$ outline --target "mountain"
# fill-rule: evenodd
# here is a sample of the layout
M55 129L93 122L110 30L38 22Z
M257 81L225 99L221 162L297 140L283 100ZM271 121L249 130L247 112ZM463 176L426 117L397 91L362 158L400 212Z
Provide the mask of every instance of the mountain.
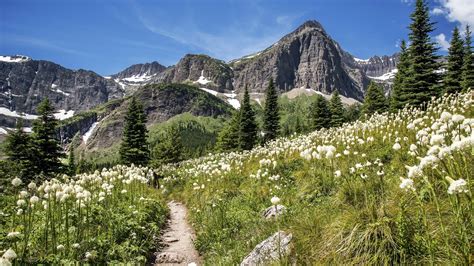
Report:
M113 99L122 98L124 95L124 91L115 81L106 79L99 75L91 71L85 70L70 70L52 62L40 60L34 60L25 56L2 56L0 59L0 126L14 127L15 121L18 117L24 117L26 126L30 124L29 120L36 118L36 106L44 99L49 97L55 109L60 111L55 116L60 119L64 119L72 116L75 112L87 110Z
M152 80L152 78L166 70L166 67L155 61L154 62L141 64L135 64L114 75L110 76L114 81L121 85L123 89L124 89L128 92L131 90L137 89L140 86L147 83Z
M143 105L147 118L147 126L149 126L166 121L174 116L185 113L189 113L196 116L215 117L229 117L232 111L232 107L220 99L196 87L184 84L151 84L143 87L132 95ZM124 118L128 108L129 96L112 109L104 112L101 119L96 119L94 123L90 123L88 133L82 133L88 139L83 142L83 149L88 150L96 150L109 147L115 145L120 142L122 135Z
M319 22L312 20L306 22L274 44L260 52L227 62L205 55L187 54L175 65L166 67L155 61L150 63L136 64L108 77L103 77L91 71L83 70L71 70L51 62L40 60L34 60L25 56L0 56L0 127L12 128L19 116L26 118L25 126L29 126L31 120L37 117L35 110L39 102L46 97L50 98L55 108L60 111L55 115L62 120L80 112L61 132L63 140L69 140L75 133L86 134L92 125L110 114L115 108L100 108L104 103L130 95L139 95L145 85L178 83L195 86L202 92L216 96L236 108L240 106L239 100L245 87L249 88L251 97L260 104L270 78L274 79L276 86L280 93L294 97L303 94L319 93L326 97L336 90L343 96L347 105L363 100L364 93L370 79L383 84L388 92L393 77L396 72L397 54L390 56L375 56L366 60L358 59L342 49L338 43L327 33ZM169 104L165 107L186 112L187 109L177 109ZM190 100L186 94L178 95L184 99ZM162 122L164 119L150 119L154 122ZM176 100L176 104L187 105ZM112 107L119 104L113 101Z
M344 58L348 56L332 38L326 33L321 24L315 21L307 21L291 33L285 36L276 43L261 52L232 61L230 65L234 70L234 86L240 90L246 86L253 92L264 92L270 78L274 79L276 87L282 92L289 91L296 88L306 88L329 94L336 90L345 96L362 100L364 89L368 80L362 71L358 68L345 62Z
M374 56L368 59L362 59L354 58L355 62L358 66L365 74L371 78L374 78L382 76L387 73L391 72L395 69L397 64L399 60L399 55L400 54L396 53L390 56Z

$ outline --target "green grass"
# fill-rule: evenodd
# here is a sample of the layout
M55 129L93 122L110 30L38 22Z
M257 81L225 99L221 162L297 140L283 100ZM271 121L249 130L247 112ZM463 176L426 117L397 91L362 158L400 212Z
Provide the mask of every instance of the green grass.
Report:
M271 235L279 228L293 234L293 247L289 261L293 260L298 264L473 264L472 243L474 238L473 183L474 159L472 133L474 111L470 94L437 99L426 110L406 109L397 114L376 115L371 118L328 130L323 130L296 137L284 138L245 153L218 154L185 162L179 166L165 168L163 173L167 178L162 191L169 197L184 200L190 209L190 217L197 234L196 246L208 265L237 265L257 244ZM262 219L262 211L271 205L270 198L278 196L289 210L275 222ZM459 181L464 180L467 184L455 194L448 194L448 188L454 186L445 176ZM413 179L415 191L401 188L401 177ZM421 176L409 176L406 167L415 165L422 168ZM442 112L463 115L466 119L454 122ZM450 155L436 154L436 160L429 156L437 149L449 149ZM443 140L436 145L431 139L431 135L441 135ZM417 146L416 154L410 151L411 143ZM335 149L328 159L325 149ZM422 139L423 130L428 132L428 138ZM401 149L394 149L394 143L400 143ZM267 165L262 159L267 159L271 162Z

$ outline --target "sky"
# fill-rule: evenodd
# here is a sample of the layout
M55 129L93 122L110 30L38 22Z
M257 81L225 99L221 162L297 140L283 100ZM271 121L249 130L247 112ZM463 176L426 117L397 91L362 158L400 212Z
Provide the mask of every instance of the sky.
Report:
M344 49L358 58L364 59L376 55L389 55L399 51L398 45L401 39L407 39L409 16L414 7L414 0L205 0L81 0L2 0L0 4L0 55L26 55L36 59L48 60L72 69L90 69L102 75L114 74L133 64L157 61L166 66L175 65L186 53L205 54L227 61L263 50L308 20L318 20L325 29ZM444 53L449 45L452 29L456 26L474 25L474 0L430 0L429 5L432 19L437 23L432 37L440 46L440 53Z

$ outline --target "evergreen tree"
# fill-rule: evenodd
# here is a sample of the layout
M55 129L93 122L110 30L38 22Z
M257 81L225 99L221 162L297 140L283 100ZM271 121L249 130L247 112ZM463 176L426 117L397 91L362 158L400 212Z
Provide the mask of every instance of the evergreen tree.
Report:
M235 150L239 149L240 145L240 128L241 112L235 111L231 119L226 124L223 128L219 133L216 146L219 151L228 151Z
M470 89L474 89L474 52L471 37L472 39L470 28L468 24L466 27L465 33L465 37L464 46L465 47L463 64L462 73L462 87L463 91L467 91L470 87Z
M159 165L171 163L176 163L182 160L183 152L183 148L180 129L178 125L171 125L165 132L159 144L155 148L155 154L154 158Z
M439 65L437 62L438 57L436 54L437 48L431 40L429 35L434 29L434 23L431 22L429 16L429 10L428 6L424 0L417 0L415 9L411 16L412 22L409 27L410 31L409 37L410 41L409 54L410 52L410 66L408 75L404 87L403 93L400 97L405 100L401 102L403 107L406 103L413 105L419 105L430 100L430 98L439 94L439 82L440 78L437 72Z
M361 104L355 103L357 104L353 104L348 107L346 112L345 113L345 120L349 122L355 121L358 119L359 119L361 112Z
M312 105L312 110L310 114L311 116L310 121L311 119L311 126L313 130L318 130L324 128L329 128L331 123L331 115L330 108L329 108L327 100L322 96L317 94L315 102Z
M403 104L407 101L404 97L404 88L406 85L406 81L410 65L409 53L407 49L405 40L402 40L400 47L401 49L399 57L399 61L397 65L397 73L396 73L392 89L390 101L390 107L391 111L396 111L394 110L400 109L404 107Z
M60 159L64 155L58 139L56 129L58 122L54 115L54 110L48 98L47 98L38 105L37 112L39 116L33 123L33 138L34 160L35 165L38 170L37 174L41 174L48 176L62 171L62 166Z
M331 124L330 122L331 127L336 127L341 126L344 122L344 114L345 110L344 108L339 94L338 91L334 91L330 100L329 104L331 116Z
M74 151L74 147L71 143L68 158L68 174L71 176L75 175L76 173L77 168L76 165Z
M274 139L278 136L280 128L280 117L278 103L278 96L272 79L270 79L268 87L266 93L266 97L264 111L264 115L263 128L264 134L263 139L264 143L270 140Z
M383 90L379 85L372 81L369 85L365 96L364 103L362 108L364 114L370 115L376 112L381 113L387 111L388 107L387 104L387 100L384 95Z
M240 120L240 125L239 129L240 131L239 138L240 136L239 144L240 148L244 150L248 150L252 149L256 142L258 129L255 119L255 113L250 103L250 98L247 86L245 88L244 99L240 111L241 115Z
M120 157L123 164L147 165L149 160L150 154L147 139L146 117L142 105L136 101L135 97L132 97L125 119L125 123L120 151Z
M31 137L27 133L23 131L23 124L22 120L18 120L16 130L7 135L5 142L5 153L8 158L8 160L18 173L18 175L22 180L26 182L34 177L36 173L36 169L34 163Z
M453 31L452 39L450 44L451 44L449 49L447 67L447 71L444 82L445 88L445 92L449 93L453 93L460 92L461 90L462 70L463 66L464 52L463 41L460 36L459 31L456 26Z

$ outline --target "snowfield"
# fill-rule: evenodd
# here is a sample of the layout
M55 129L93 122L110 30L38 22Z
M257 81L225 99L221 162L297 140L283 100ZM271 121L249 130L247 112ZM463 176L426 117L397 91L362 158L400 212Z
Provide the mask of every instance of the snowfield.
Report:
M19 63L29 61L32 59L26 56L20 55L16 55L14 56L0 56L0 62L15 63Z
M396 74L398 71L398 69L394 69L389 72L377 77L367 76L371 79L381 81L385 81L389 80L394 79Z
M85 134L84 134L82 138L84 143L88 144L87 143L87 142L90 137L97 126L98 126L99 122L95 122L95 124L94 122Z

